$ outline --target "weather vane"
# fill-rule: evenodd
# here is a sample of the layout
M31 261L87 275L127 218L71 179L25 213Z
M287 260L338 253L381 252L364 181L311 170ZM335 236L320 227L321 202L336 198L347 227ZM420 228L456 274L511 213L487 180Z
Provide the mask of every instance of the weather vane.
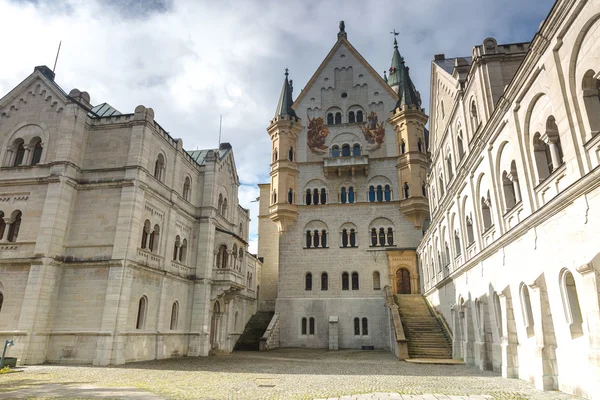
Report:
M398 36L399 34L399 32L396 32L395 29L391 32L389 33L395 35L393 36Z

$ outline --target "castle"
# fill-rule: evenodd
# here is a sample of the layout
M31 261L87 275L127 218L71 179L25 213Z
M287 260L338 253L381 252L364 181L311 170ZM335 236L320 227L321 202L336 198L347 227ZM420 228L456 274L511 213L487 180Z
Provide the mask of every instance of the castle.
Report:
M595 239L600 235L600 2L558 0L530 43L500 44L488 37L467 56L450 58L439 53L431 64L430 134L425 127L428 120L395 41L389 75L379 76L350 43L342 21L337 42L295 100L287 72L275 116L266 129L271 140L270 182L260 186L259 239L258 255L264 259L259 309L275 311L267 334L275 337L266 347L369 348L391 349L401 360L419 352L419 337L410 337L414 318L402 308L413 307L409 294L421 293L449 336L452 357L483 369L499 371L505 377L530 380L541 390L559 390L591 398L600 395L600 252Z

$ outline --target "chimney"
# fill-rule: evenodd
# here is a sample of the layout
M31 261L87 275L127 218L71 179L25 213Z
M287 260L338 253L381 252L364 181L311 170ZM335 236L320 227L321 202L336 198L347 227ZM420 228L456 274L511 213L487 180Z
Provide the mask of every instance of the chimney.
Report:
M434 56L434 60L437 61L441 60L445 60L445 54L437 54L435 55Z

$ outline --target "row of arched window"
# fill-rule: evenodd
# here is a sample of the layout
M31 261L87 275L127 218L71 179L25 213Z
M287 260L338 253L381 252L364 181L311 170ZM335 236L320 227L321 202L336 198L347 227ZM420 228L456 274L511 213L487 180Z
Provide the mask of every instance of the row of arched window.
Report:
M26 165L37 165L41 160L43 149L43 145L41 140L39 137L35 137L26 145L23 139L21 138L16 139L10 147L8 147L4 166L10 166L14 167Z
M344 123L342 113L340 112L333 113L332 111L327 114L327 125L339 124ZM364 122L364 114L362 110L355 111L357 112L351 111L348 114L348 123L357 123Z
M313 317L305 318L307 317L302 317L301 322L301 335L315 335L315 318Z
M350 276L347 272L343 272L341 278L341 286L342 290L359 290L359 276L358 272L353 272ZM329 290L329 277L327 273L323 272L320 278L320 290L325 291ZM306 291L313 291L313 276L311 272L305 273L305 280L304 285ZM373 274L373 290L381 290L381 282L380 273L376 270Z
M136 329L141 330L145 329L146 322L146 318L148 311L148 299L145 295L140 298L138 305L138 310L136 322ZM179 305L178 301L174 301L171 307L170 330L177 330L178 323L178 319Z
M295 152L293 147L290 147L288 151L288 160L290 161L294 161L294 158ZM276 148L274 148L273 153L273 162L278 161L279 159L278 149Z
M187 239L185 239L181 240L179 235L177 235L175 241L173 251L173 261L176 261L182 263L186 263L187 259Z
M358 144L354 144L352 147L348 144L343 144L340 151L339 145L332 145L330 152L331 157L340 157L361 156L361 146Z
M388 202L392 201L393 191L390 185L370 185L367 194L367 198L369 202ZM327 204L328 198L326 188L315 189L306 189L305 196L305 205L312 205ZM353 203L358 202L358 193L353 186L347 187L340 187L339 196L339 200L341 204ZM405 182L402 188L403 198L407 199L411 196L409 183ZM288 195L288 203L294 204L294 191L289 188ZM426 185L423 181L422 188L422 193L423 197L427 197ZM277 196L275 190L273 195ZM274 197L274 202L276 202L276 197Z
M394 231L392 227L385 228L381 227L379 228L372 228L370 232L371 239L370 244L371 247L377 247L394 246ZM328 233L324 228L323 230L316 229L314 230L307 230L305 234L307 249L316 248L328 248L327 243ZM354 248L358 247L357 234L355 228L343 228L340 233L340 248Z
M0 210L0 241L16 242L18 237L19 232L22 219L22 211L17 210L12 213L10 217L5 216L4 212Z
M318 189L317 187L313 189L306 189L305 202L306 205L311 205L327 204L327 192L325 188Z
M164 183L166 175L166 167L164 155L161 152L157 157L154 167L154 172L153 176L159 181ZM191 201L191 184L192 184L190 176L186 176L184 180L182 191L182 197L187 201Z
M160 226L156 223L152 229L151 222L148 220L146 220L143 227L141 244L140 248L149 250L151 252L158 252L159 244Z
M405 154L407 149L406 146L406 142L402 138L399 143L399 150L400 154ZM425 147L422 139L418 137L417 144L417 148L418 152L425 152Z
M369 334L368 331L368 320L366 317L358 318L360 317L355 317L353 321L354 325L354 335L357 336L366 336Z
M241 271L243 265L244 255L244 250L241 246L238 251L238 248L236 244L234 244L232 250L228 250L227 245L223 244L219 246L216 256L215 263L215 268L232 269Z
M219 215L225 217L227 216L228 202L226 197L225 197L221 194L219 194L218 201L218 206L217 210Z

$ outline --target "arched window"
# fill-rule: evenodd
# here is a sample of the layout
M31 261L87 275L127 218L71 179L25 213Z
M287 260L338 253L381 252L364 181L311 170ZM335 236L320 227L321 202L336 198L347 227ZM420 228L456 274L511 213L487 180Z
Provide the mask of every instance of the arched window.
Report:
M375 190L374 186L370 186L369 189L369 195L368 193L369 198L369 202L374 202L375 200Z
M308 318L304 317L301 320L301 334L303 335L307 335L307 319Z
M227 268L228 266L228 259L227 246L223 244L219 248L217 255L217 259L216 266L218 268Z
M455 252L457 256L461 255L460 236L458 231L456 230L455 229L454 236Z
M570 271L565 270L561 277L561 289L566 322L569 325L572 337L577 337L583 334L582 326L583 324L583 319L578 298L577 290L573 275Z
M361 152L360 145L356 144L353 147L352 151L352 155L355 156L360 156L361 154Z
M332 125L334 122L334 118L332 113L328 113L327 116L327 123L328 125Z
M310 189L306 189L306 194L305 201L306 205L311 205L312 196L311 195L311 191Z
M356 336L360 336L360 320L357 316L355 319L354 317L354 335Z
M365 317L363 317L362 320L362 334L363 336L368 335L368 319Z
M177 329L178 317L178 313L179 305L177 301L175 301L172 306L171 315L170 326L170 330L175 330Z
M187 259L187 239L184 239L179 249L179 262L184 263L186 263Z
M3 293L0 290L0 311L1 313L3 303L4 297ZM0 286L1 288L1 283Z
M524 284L522 284L520 293L522 310L523 320L524 324L526 328L527 334L530 338L534 333L534 322L532 309L529 292L527 286Z
M453 173L452 158L451 154L448 154L447 159L447 166L449 181L452 180L453 176Z
M136 329L142 330L145 326L146 317L147 309L147 303L148 301L146 296L142 296L139 301L137 317L136 324Z
M0 212L0 239L3 239L6 227L6 224L4 220L4 214L1 210Z
M148 250L152 252L156 252L158 249L159 240L160 228L157 224L156 226L155 224L154 229L150 234Z
M381 246L385 246L386 240L385 230L384 228L380 228L379 231L379 245Z
M340 155L340 151L338 146L336 145L332 147L331 154L332 157L339 157Z
M315 321L314 317L310 317L309 320L309 335L314 335L315 333Z
M457 139L457 143L459 158L461 161L464 155L464 147L462 135L462 131L461 131L458 136Z
M400 147L400 154L405 154L406 150L406 144L404 140L401 140L399 145Z
M7 240L10 242L16 242L17 240L20 228L21 222L22 213L19 211L15 212L17 213L13 213L13 221L10 225L8 233Z
M243 248L240 247L238 255L239 262L240 268L240 270L243 265L244 252ZM185 240L184 241L185 243Z
M288 202L289 204L293 204L293 190L290 188L288 191Z
M499 296L497 292L494 292L493 298L494 306L494 311L496 320L496 324L500 338L503 334L502 329L502 314L501 309L500 300Z
M316 229L313 233L314 247L317 248L320 246L320 237L318 229L317 231Z
M341 188L340 199L342 204L345 204L347 201L347 195L346 188L344 187Z
M180 241L180 237L181 236L177 235L175 240L174 247L173 255L173 259L175 262L178 258L178 251L181 244Z
M355 194L354 189L353 187L349 187L348 192L348 202L350 203L354 203L355 201Z
M320 200L321 204L325 204L327 203L327 199L326 190L327 189L323 188L321 190L321 196Z
M234 332L237 332L238 324L238 311L236 311L234 315Z
M394 242L393 234L393 230L391 227L387 229L387 245L392 246Z
M350 232L350 236L349 234L350 240L350 247L356 247L356 233L354 229L351 229Z
M23 162L25 154L25 152L24 141L21 139L17 139L16 144L15 142L16 151L16 155L14 161L13 166L20 166Z
M444 196L444 182L443 177L444 176L440 175L438 180L439 182L439 189L440 199L441 201L443 194Z
M483 224L483 228L484 232L488 230L492 225L491 210L491 202L489 196L489 192L488 190L487 199L483 197L481 199L482 216Z
M328 274L326 273L322 273L321 278L321 290L325 291L328 290Z
M472 130L474 134L477 131L479 124L477 109L474 99L471 104L470 114L471 120Z
M425 182L423 182L422 185L422 193L423 197L427 197L427 188Z
M418 138L417 144L418 150L419 152L423 152L423 143L421 138Z
M276 147L273 152L273 162L277 161L278 159L278 151Z
M315 188L313 191L313 203L314 205L318 205L319 203L319 189Z
M533 145L534 157L538 174L539 180L541 183L544 180L553 172L554 168L551 155L550 146L540 139L542 138L539 133L535 133L533 140Z
M392 201L391 200L391 190L390 185L385 185L384 190L384 198L386 202Z
M305 274L305 290L307 291L311 291L312 289L312 275L310 272Z
M445 246L446 264L447 265L451 264L450 263L451 257L450 253L450 249L448 244L446 241Z
M359 122L363 122L363 114L362 110L358 110L360 111L357 111L356 116L356 121Z
M346 144L345 143L342 147L341 154L342 152L342 157L347 157L351 155L350 145Z
M321 233L321 244L323 248L326 248L327 246L327 234L326 230L322 230Z
M471 245L473 242L474 244L474 233L472 221L472 218L468 217L466 217L466 225L467 233L468 245Z
M345 271L342 275L342 290L349 290L349 274L346 272Z
M373 272L373 289L375 290L379 290L381 289L380 274L378 271L374 271L376 272Z
M294 148L292 147L291 146L288 152L288 157L289 161L294 161Z
M164 176L165 176L164 172L165 168L165 162L163 154L159 154L155 162L154 176L157 180L162 181L164 180Z
M377 194L377 200L378 202L382 202L383 200L383 189L381 185L378 185L377 187L377 191L376 196Z
M238 254L237 250L237 246L238 245L234 244L232 249L231 258L233 270L238 268L237 262Z
M372 228L371 231L371 246L377 246L377 232L376 228Z
M347 246L348 248L348 233L347 229L343 229L342 232L342 247L346 248Z
M306 246L307 248L311 248L312 246L312 237L311 232L310 230L306 232Z
M511 209L515 206L516 202L516 198L513 183L508 177L507 171L503 171L502 178L503 191L506 209L507 211Z
M349 114L349 122L352 123L356 122L355 118L355 114L354 111L350 111Z
M591 135L594 136L600 132L600 80L593 77L597 74L592 70L588 70L584 75L582 82L583 99L589 124L590 125Z
M146 220L143 227L142 235L141 248L144 249L147 247L148 240L148 236L150 232L150 228L151 224L149 220Z
M42 144L41 140L37 140L34 146L33 154L32 158L31 165L35 165L39 164L43 150Z
M272 204L276 204L277 202L277 193L276 188L274 191L273 189L272 196Z
M337 112L335 115L335 124L341 124L342 122L342 116L340 112Z
M359 290L359 276L357 272L353 272L352 275L352 290Z
M408 183L406 182L405 182L403 187L405 199L408 199L410 196L410 188Z
M227 217L228 202L226 197L224 197L222 207L222 215L225 217ZM277 194L275 190L274 192L274 203L278 202L277 201Z
M191 181L189 177L186 177L184 181L183 190L182 194L184 199L189 201L190 200L191 186Z
M223 207L223 198L222 194L219 194L218 201L218 213L222 215Z

